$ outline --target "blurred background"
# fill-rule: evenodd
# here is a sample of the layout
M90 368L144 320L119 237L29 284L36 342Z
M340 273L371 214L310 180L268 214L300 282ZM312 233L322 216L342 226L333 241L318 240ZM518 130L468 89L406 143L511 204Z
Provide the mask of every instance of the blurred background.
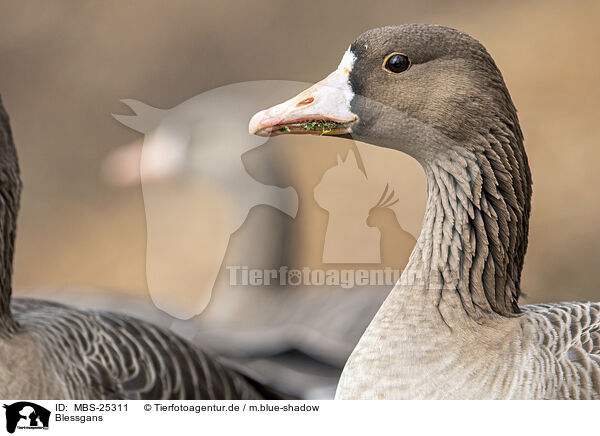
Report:
M102 177L103 162L108 154L125 144L141 146L143 136L117 122L110 114L132 114L120 99L133 98L165 110L215 88L246 81L283 80L293 86L317 82L335 68L348 45L364 30L385 25L415 22L443 24L463 30L482 42L497 62L518 109L534 180L534 191L530 243L523 276L524 304L547 301L600 299L600 279L594 275L600 268L599 175L600 115L600 58L596 55L600 36L600 4L597 0L563 1L356 1L352 0L323 2L259 1L248 3L229 1L52 1L3 2L0 23L0 91L11 118L20 158L24 188L17 244L15 285L17 294L81 296L81 305L104 305L103 294L150 302L146 268L147 218L141 185L113 186ZM346 162L350 152L363 167L378 165L395 180L378 179L375 202L386 184L392 183L399 201L394 207L397 223L409 234L417 237L425 200L424 177L416 164L402 156L376 154L367 146L329 138L301 139L287 138L283 147L271 141L244 156L245 169L258 180L283 188L293 185L299 200L296 219L262 207L253 209L241 228L233 236L218 276L223 280L226 265L239 265L242 258L255 267L322 266L323 238L329 216L313 193L326 171L339 165L338 154ZM295 345L288 347L321 361L303 372L334 381L348 351L386 294L382 289L372 298L356 293L351 307L344 306L347 295L332 290L325 303L308 290L309 303L295 294L272 306L273 294L265 293L260 299L241 297L221 282L222 292L215 294L207 312L209 330L237 325L238 333L268 317L276 325L292 318L290 307L301 307L319 319L307 321L308 314L286 332L286 341L297 341L298 324L309 325L321 347ZM205 278L195 259L174 247L162 247L154 264L170 266L161 279L185 305L186 294L175 291ZM340 322L340 337L349 338L332 358L322 348L335 348L315 325L327 325L331 312L342 308L347 318ZM181 187L163 193L177 228L185 215L190 225L196 216L189 213L189 197L175 198ZM196 204L200 209L213 211L211 226L218 226L228 206L211 193ZM228 338L228 346L243 348L263 342L259 333L255 336ZM186 334L186 325L157 311L150 316ZM252 256L253 248L275 233L268 256ZM219 351L222 336L201 339L196 330L186 335ZM286 93L281 88L278 95L261 94L260 104L277 104ZM411 250L409 236L397 256ZM273 355L282 351L274 346L260 352ZM168 228L169 216L162 216L161 224ZM253 368L259 370L266 364L262 358ZM382 253L381 265L392 265ZM256 314L240 322L253 309Z

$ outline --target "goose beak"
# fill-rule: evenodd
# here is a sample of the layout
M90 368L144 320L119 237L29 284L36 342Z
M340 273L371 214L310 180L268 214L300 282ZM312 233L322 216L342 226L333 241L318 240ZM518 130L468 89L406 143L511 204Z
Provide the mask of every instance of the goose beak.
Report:
M351 110L351 101L354 95L349 82L350 69L344 67L342 62L339 68L321 81L289 100L255 114L249 122L249 133L261 136L272 136L284 134L304 134L339 135L351 133L352 124L359 118Z

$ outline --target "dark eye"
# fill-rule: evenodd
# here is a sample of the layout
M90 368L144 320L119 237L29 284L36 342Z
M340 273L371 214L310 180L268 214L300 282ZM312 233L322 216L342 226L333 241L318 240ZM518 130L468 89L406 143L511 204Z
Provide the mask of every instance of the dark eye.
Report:
M409 69L411 65L411 63L407 55L400 53L390 53L385 59L383 63L383 69L387 71L395 74L400 73Z

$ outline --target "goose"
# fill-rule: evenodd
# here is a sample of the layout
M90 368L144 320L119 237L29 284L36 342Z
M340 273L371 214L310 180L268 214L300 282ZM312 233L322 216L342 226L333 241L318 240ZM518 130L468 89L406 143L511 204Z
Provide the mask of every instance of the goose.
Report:
M21 186L19 165L8 116L0 98L0 380L0 398L60 399L269 399L284 398L280 394L235 370L228 368L170 332L127 316L103 311L86 311L53 302L33 299L12 299L12 277L17 215L19 207Z
M346 51L337 69L323 80L292 99L255 114L249 122L250 134L269 135L324 132L306 130L306 121L328 123L327 133L401 151L418 160L426 175L428 198L422 229L405 270L375 316L346 363L335 396L339 399L600 399L600 303L570 302L519 306L520 282L528 234L532 181L516 110L499 69L483 45L463 32L438 25L411 24L372 29L359 36Z

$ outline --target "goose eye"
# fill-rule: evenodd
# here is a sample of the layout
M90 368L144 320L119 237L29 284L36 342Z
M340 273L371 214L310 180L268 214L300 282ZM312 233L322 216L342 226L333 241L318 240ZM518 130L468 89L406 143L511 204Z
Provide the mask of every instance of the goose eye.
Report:
M392 53L386 57L383 63L383 69L389 72L396 74L405 71L410 68L411 64L409 57L402 53Z

